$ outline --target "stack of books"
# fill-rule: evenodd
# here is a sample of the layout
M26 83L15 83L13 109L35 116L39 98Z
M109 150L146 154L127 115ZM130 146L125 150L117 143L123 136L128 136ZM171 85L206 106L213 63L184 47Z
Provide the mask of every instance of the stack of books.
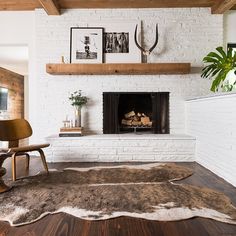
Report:
M82 136L82 134L83 128L81 127L62 127L64 128L60 128L59 138L60 137L78 137Z

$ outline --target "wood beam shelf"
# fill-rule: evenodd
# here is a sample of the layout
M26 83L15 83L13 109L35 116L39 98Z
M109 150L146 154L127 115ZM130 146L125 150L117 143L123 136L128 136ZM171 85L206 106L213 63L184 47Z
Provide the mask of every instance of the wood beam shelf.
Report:
M105 63L103 64L47 64L46 69L47 73L54 75L143 75L166 74L186 74L190 73L191 66L190 63L122 63L113 63L109 64Z

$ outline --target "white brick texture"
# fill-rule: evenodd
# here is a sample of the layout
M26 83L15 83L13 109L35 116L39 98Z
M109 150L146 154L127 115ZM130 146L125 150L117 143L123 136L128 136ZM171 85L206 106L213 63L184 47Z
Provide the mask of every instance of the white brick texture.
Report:
M236 152L236 105L236 94L218 96L209 98L192 100L188 101L186 106L187 112L187 133L196 137L196 160L201 164L226 180L235 186L236 186L236 160L235 156Z
M79 26L81 22L97 22L121 20L125 22L131 20L137 20L142 21L144 40L144 44L148 46L153 43L155 32L155 24L159 23L159 42L157 47L149 58L149 62L190 62L195 67L201 66L203 57L209 51L222 44L223 40L223 19L222 15L212 15L209 9L201 8L173 9L99 9L67 10L60 16L47 16L43 10L36 10L35 14L36 28L36 39L35 43L36 53L36 58L35 77L31 78L31 87L35 87L35 92L30 99L30 103L29 112L34 109L36 113L32 116L31 120L34 130L34 137L33 141L38 141L50 135L58 133L59 129L62 125L62 121L66 116L73 117L73 110L68 101L68 97L71 92L81 89L85 95L89 96L89 104L83 111L83 125L87 132L102 134L102 93L107 91L111 92L126 91L152 92L165 91L170 91L170 130L171 134L183 134L185 131L185 109L184 100L190 96L196 96L206 94L209 89L209 82L200 78L199 72L186 75L153 75L146 76L142 75L136 76L132 75L120 76L53 76L46 73L45 63L59 63L62 55L64 55L68 62L70 49L70 27ZM123 151L124 159L127 152ZM149 159L153 159L152 155Z
M47 149L47 161L52 162L94 162L92 161L106 162L141 161L169 161L173 162L184 161L195 161L195 138L185 135L139 135L131 134L129 135L89 135L78 138L62 138L54 136L48 138L47 141L51 143L51 147Z

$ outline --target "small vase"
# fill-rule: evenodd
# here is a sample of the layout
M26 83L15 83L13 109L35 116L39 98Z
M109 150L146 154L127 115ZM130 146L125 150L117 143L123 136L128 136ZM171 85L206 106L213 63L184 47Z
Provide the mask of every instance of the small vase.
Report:
M81 107L75 107L75 127L81 127Z

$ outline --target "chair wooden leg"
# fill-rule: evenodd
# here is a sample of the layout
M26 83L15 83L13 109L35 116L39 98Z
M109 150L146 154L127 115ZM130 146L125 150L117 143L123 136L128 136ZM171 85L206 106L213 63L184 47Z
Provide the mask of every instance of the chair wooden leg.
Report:
M12 180L15 181L16 181L16 154L15 152L12 156Z
M4 182L3 178L2 178L6 173L6 169L3 167L2 167L4 160L8 157L3 157L3 155L0 159L0 194L7 191L11 189L11 187L7 186Z
M39 149L38 151L40 154L44 167L47 173L49 173L48 168L46 161L46 159L44 153L42 149Z
M28 171L29 170L30 156L28 153L25 153L26 159L26 170Z

